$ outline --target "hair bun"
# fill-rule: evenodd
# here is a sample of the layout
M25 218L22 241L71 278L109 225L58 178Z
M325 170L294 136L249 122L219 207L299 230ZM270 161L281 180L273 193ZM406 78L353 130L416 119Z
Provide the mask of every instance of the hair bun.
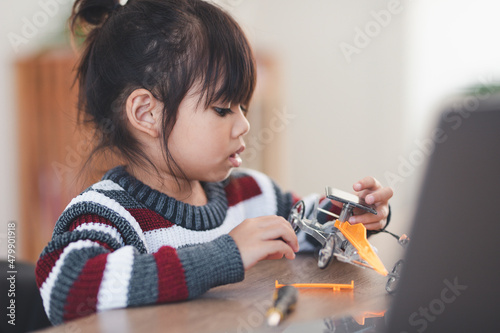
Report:
M119 0L76 0L73 6L72 14L70 18L70 24L73 32L76 25L87 24L89 25L98 26L102 25L113 11L121 6Z

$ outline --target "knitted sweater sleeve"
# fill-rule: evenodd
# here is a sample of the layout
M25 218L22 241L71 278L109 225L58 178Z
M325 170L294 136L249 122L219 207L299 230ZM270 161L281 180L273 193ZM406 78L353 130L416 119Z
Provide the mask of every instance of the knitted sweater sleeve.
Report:
M156 253L147 253L138 243L136 233L129 233L108 219L98 215L84 214L72 220L63 232L57 226L52 239L42 253L36 267L37 284L40 290L46 312L53 325L96 312L110 309L182 300L196 297L213 287L243 280L244 274L243 266L238 248L230 236L224 235L208 243L176 249L164 245Z

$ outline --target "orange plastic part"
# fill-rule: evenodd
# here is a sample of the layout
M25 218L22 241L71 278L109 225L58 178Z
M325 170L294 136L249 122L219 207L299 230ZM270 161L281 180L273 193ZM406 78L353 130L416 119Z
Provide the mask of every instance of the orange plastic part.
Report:
M354 289L354 282L352 279L351 284L344 284L322 283L306 283L284 284L279 284L277 279L275 282L275 286L276 288L280 288L287 285L293 286L297 288L330 288L334 291L338 291L342 289Z
M385 316L386 310L379 312L365 312L355 316L353 316L353 318L359 325L364 326L365 324L365 319L370 318L377 318Z
M358 252L359 256L369 264L375 271L384 276L387 276L388 272L380 259L374 251L368 241L366 235L366 229L364 225L360 223L358 224L352 225L348 222L341 222L337 219L334 224L336 228L338 228L347 240L355 247Z

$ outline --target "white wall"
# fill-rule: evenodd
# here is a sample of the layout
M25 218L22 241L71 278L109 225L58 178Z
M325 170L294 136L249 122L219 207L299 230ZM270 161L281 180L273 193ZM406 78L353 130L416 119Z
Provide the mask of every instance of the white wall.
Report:
M406 119L407 127L414 130L410 135L419 136L423 132L428 121L432 120L438 110L437 106L442 97L454 93L474 84L483 85L498 82L500 78L500 43L498 43L498 34L500 30L500 21L497 14L500 10L500 2L485 0L474 1L458 0L420 0L413 3L413 9L408 17L408 39L412 42L407 45L408 51L408 82L409 86L407 103L408 115Z

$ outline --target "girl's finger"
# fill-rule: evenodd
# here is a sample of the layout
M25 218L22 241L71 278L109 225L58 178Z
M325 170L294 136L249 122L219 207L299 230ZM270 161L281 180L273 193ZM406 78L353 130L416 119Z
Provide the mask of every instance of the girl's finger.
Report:
M367 213L363 214L350 217L348 221L352 224L356 224L360 223L365 224L369 223L373 223L377 221L379 221L382 219L377 215L375 215L370 213Z
M260 227L265 228L269 227L270 225L281 226L287 228L288 228L292 231L293 231L293 227L291 225L287 220L282 217L278 216L264 216L259 218Z
M376 191L367 195L364 199L366 203L370 204L385 203L393 196L393 192L392 188L388 187L384 187L384 188L379 189Z
M367 176L359 181L353 185L353 189L356 191L360 191L364 189L377 189L381 187L380 183L374 178L370 176Z
M297 237L293 229L288 227L284 225L279 224L277 225L270 225L261 235L261 240L266 241L280 239L295 251L298 251L299 249Z
M283 254L281 253L275 253L271 254L264 258L264 260L275 260L283 258Z
M356 193L357 196L363 199L369 194L375 192L372 190L371 190L366 189L362 190Z
M284 256L288 259L293 259L295 258L295 254L292 248L282 241L278 240L274 240L276 241L265 242L267 243L263 246L267 247L265 249L268 254L265 258L274 259L279 259L283 257Z
M385 225L385 220L381 221L376 221L378 222L364 224L366 229L369 230L378 230L382 229Z

